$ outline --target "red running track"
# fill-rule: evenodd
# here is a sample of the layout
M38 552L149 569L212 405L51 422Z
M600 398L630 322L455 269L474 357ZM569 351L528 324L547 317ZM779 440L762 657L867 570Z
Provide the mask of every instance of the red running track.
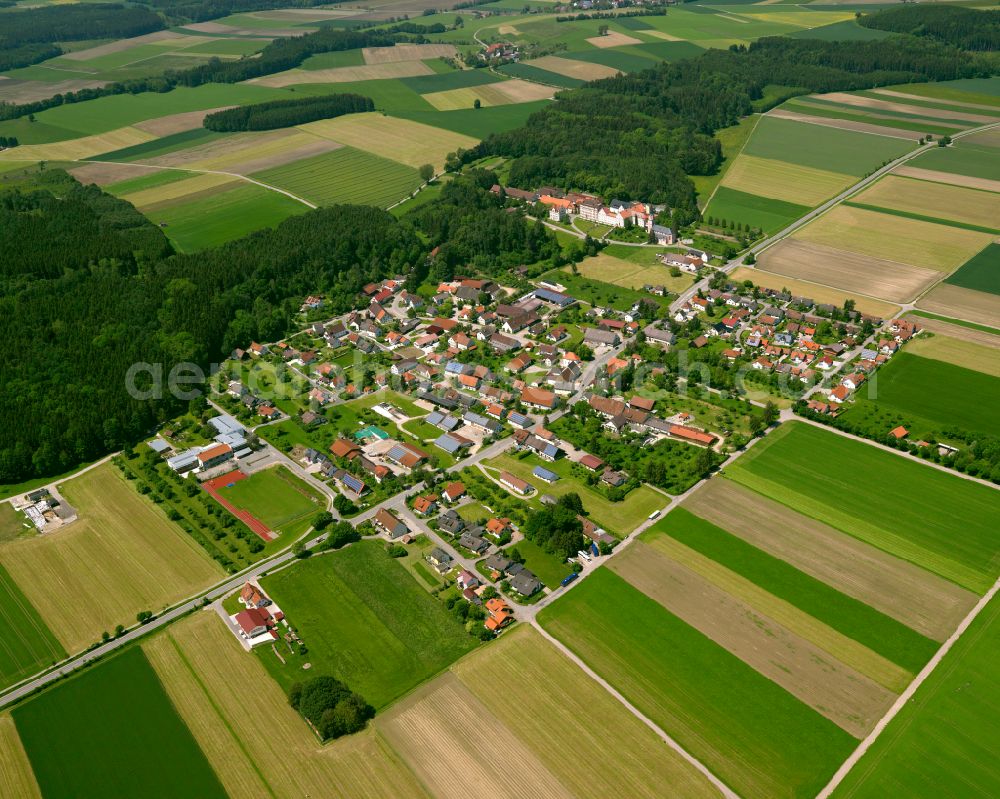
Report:
M204 490L235 517L248 526L250 530L266 541L271 541L275 537L268 527L247 511L237 508L220 495L219 489L249 477L240 470L235 470L226 474L203 483Z

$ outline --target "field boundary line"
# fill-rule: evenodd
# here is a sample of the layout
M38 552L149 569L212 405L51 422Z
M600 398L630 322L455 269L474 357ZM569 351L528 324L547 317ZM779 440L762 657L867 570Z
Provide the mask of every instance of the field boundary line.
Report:
M891 722L908 703L920 687L929 677L959 639L967 630L986 606L1000 591L1000 578L991 588L984 594L951 635L943 644L873 729L840 767L825 787L817 794L816 799L828 799L849 773L885 730Z
M530 623L542 636L589 677L596 682L638 719L657 735L664 743L698 771L727 799L740 799L739 795L727 785L699 760L686 750L672 737L636 707L622 694L588 665L577 655L558 639L543 628L536 620L532 619Z

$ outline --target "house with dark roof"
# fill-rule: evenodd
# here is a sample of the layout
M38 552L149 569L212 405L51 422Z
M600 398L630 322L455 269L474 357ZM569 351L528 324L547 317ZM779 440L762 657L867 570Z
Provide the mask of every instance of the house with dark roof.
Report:
M393 539L401 537L409 533L409 530L405 524L389 510L383 508L378 511L373 518L373 525Z

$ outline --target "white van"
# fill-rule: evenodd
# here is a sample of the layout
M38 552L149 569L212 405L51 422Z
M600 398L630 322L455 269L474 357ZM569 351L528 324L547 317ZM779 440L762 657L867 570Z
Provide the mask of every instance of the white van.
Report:
M660 514L661 510L655 510L648 516L648 520L652 521L656 519Z

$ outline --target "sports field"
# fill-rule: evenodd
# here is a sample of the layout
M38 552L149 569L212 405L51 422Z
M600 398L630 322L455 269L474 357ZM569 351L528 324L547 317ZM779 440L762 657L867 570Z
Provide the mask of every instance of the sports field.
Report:
M329 153L308 158L253 174L253 178L273 186L284 189L317 205L331 205L339 203L355 203L387 207L412 193L421 183L418 173L411 167L350 147L341 147Z
M262 587L277 602L309 647L308 660L316 673L332 673L380 709L476 646L476 642L439 601L429 595L404 568L386 555L380 542L361 542L336 553L310 559L263 579ZM286 655L287 665L282 665L268 648L259 654L268 669L285 689L301 675L301 657Z
M1000 295L1000 243L991 243L965 263L955 272L947 278L945 282L963 288Z
M134 624L137 611L158 610L215 582L224 572L193 539L189 538L148 500L140 496L109 463L64 483L59 489L79 513L79 520L54 533L10 542L0 547L0 561L66 651L73 653L98 639L102 631L112 631L117 624Z
M13 710L12 715L44 797L104 798L111 796L177 797L196 796L208 799L227 797L225 791L188 728L184 725L140 648L134 646L59 684Z
M851 201L956 222L994 228L1000 227L1000 193L903 177L888 175L853 197Z
M1000 494L989 488L803 422L789 422L727 469L727 476L752 489L897 556L980 593L988 589L1000 571L1000 545L991 522L1000 512ZM843 498L864 496L871 486L884 486L877 502L865 503L863 514ZM824 463L822 471L813 467L818 462Z
M0 623L5 631L0 641L0 688L17 682L64 658L66 653L38 614L4 568L0 565Z
M811 797L855 745L853 737L684 622L610 570L603 567L539 614L539 621L677 741L745 797Z
M292 474L282 465L252 473L249 478L235 482L232 486L219 489L221 495L235 506L250 513L272 529L282 529L325 508L325 503L320 500L317 491Z

